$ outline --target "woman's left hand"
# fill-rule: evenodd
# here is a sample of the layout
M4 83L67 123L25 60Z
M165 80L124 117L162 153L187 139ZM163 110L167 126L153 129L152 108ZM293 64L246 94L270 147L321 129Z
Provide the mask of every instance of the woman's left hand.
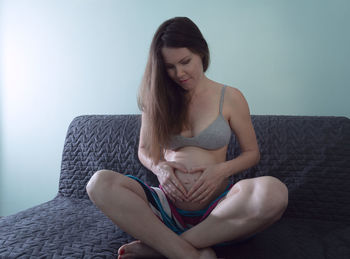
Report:
M217 164L212 165L207 165L199 167L194 167L188 170L188 173L195 173L201 171L202 173L199 178L189 191L187 197L188 195L188 201L194 202L205 203L225 179L220 172L221 167Z

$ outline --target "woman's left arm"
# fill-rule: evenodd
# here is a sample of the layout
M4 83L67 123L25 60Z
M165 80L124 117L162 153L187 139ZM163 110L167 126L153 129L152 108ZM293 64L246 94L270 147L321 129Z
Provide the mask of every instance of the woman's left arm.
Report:
M220 173L227 177L245 170L255 165L259 162L260 158L260 154L255 132L252 123L249 109L248 104L242 93L238 89L229 87L226 89L228 92L227 97L225 101L227 100L229 109L228 110L228 117L230 126L235 135L238 140L241 150L241 154L237 157L233 159L220 164L221 169Z
M191 172L202 171L203 173L199 180L193 186L189 192L189 200L196 202L205 202L208 197L216 190L218 183L223 181L232 175L245 170L257 164L260 159L260 154L254 129L251 120L249 108L246 100L241 92L237 89L230 87L226 88L227 94L225 94L225 113L227 113L230 126L240 144L241 154L237 157L231 160L223 162L218 164L195 168L190 169Z

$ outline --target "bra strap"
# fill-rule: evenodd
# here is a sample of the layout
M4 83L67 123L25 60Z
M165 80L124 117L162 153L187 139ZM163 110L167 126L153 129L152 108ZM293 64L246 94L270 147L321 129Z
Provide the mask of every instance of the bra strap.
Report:
M220 106L219 111L221 115L222 113L222 108L224 99L224 95L226 87L226 85L222 87L221 95L220 100Z

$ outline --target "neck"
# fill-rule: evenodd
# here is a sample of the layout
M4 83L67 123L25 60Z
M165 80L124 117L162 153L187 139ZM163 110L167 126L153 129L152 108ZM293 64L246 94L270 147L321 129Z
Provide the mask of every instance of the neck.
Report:
M192 90L188 92L190 99L191 100L199 96L204 92L207 90L211 83L211 80L209 79L204 75L203 75L202 79Z

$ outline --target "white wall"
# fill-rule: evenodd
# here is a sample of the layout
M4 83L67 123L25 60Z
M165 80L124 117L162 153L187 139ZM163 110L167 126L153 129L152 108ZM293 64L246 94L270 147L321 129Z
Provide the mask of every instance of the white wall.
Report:
M67 127L74 117L83 114L120 114L139 113L136 102L137 91L143 72L151 39L160 22L175 16L188 16L199 26L208 41L212 55L212 61L208 73L209 77L220 82L238 87L245 95L250 105L252 114L333 115L350 116L350 106L348 100L350 93L349 83L350 38L349 34L350 6L348 1L305 0L289 1L195 0L191 1L133 0L4 0L0 3L2 32L0 28L0 97L2 101L0 109L0 163L0 215L8 215L51 199L57 194L61 155Z

